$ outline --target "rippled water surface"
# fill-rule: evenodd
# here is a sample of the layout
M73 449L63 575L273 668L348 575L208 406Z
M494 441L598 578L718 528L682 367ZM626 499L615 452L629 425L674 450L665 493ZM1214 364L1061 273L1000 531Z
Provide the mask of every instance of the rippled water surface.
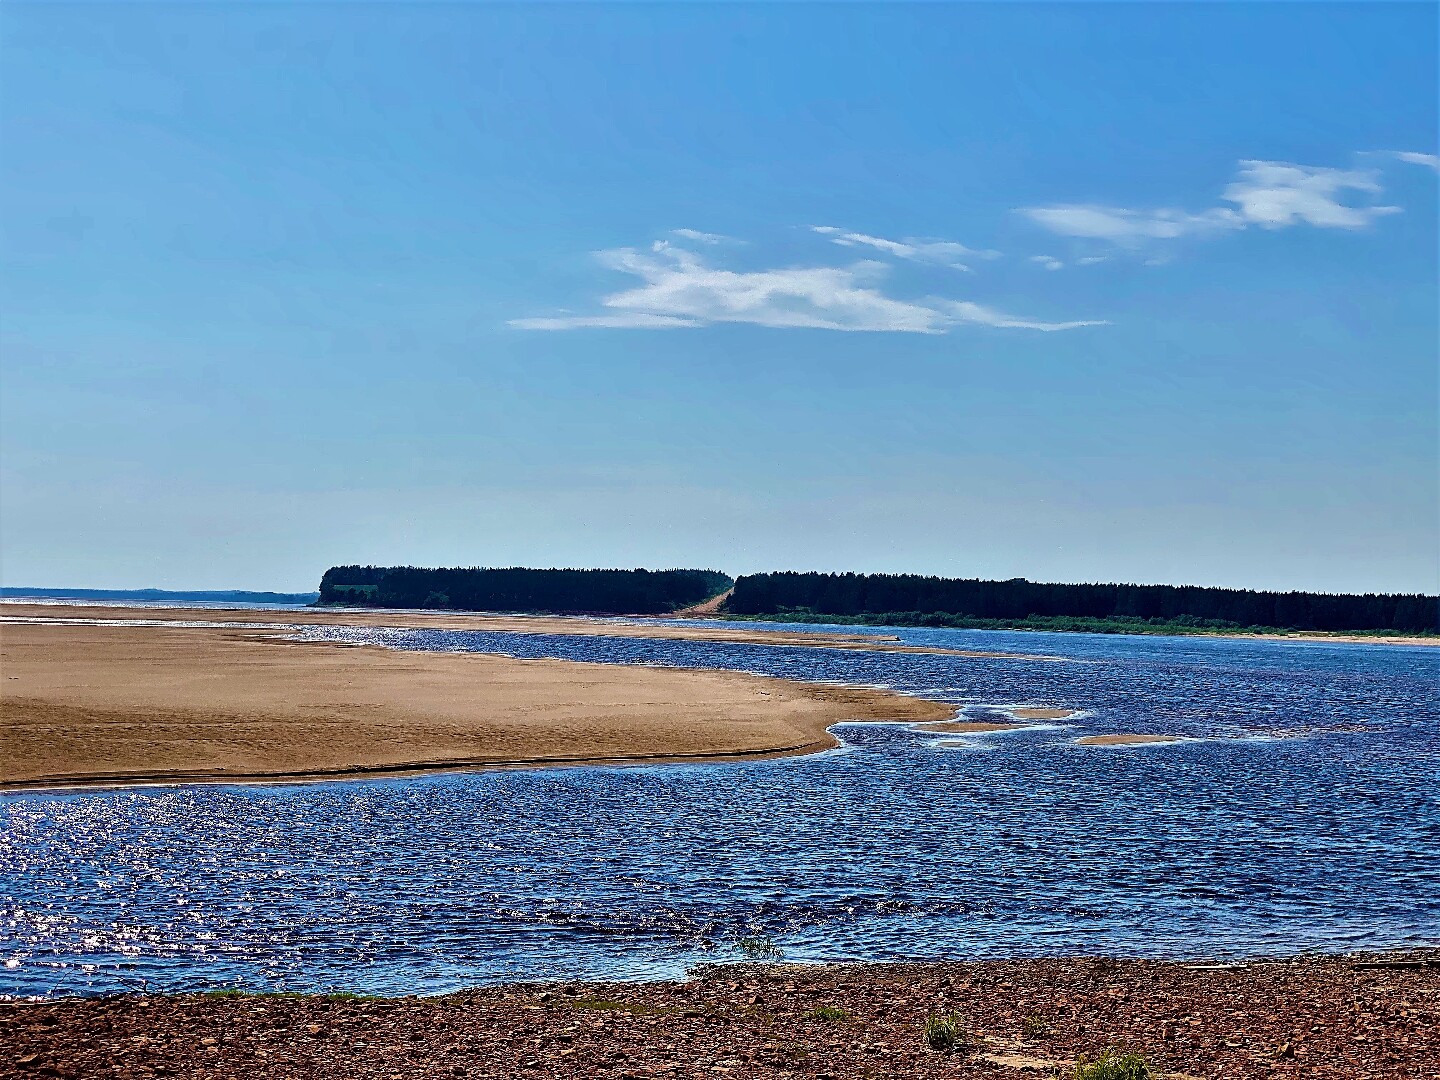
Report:
M960 738L890 725L842 725L843 749L803 759L692 766L563 769L283 786L184 786L115 792L0 795L0 993L31 995L231 986L427 993L509 978L669 977L697 962L740 958L740 940L766 937L790 960L921 958L1073 952L1201 956L1440 944L1440 718L1436 651L1412 647L922 630L898 631L908 642L1053 654L1057 662L540 635L306 628L305 636L603 661L728 668L785 676L884 685L953 702L977 717L998 706L1047 705L1082 710L1063 724ZM1121 748L1079 747L1075 737L1110 732L1179 733L1181 743Z

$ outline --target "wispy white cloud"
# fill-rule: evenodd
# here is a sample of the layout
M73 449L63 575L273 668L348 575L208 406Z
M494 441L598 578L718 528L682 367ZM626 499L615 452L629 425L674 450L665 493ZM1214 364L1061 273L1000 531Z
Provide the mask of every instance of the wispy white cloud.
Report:
M1088 256L1075 259L1076 265L1084 266L1100 264L1108 261L1109 256Z
M1062 204L1054 206L1024 209L1020 212L1048 230L1065 236L1106 241L1124 245L1156 240L1174 239L1189 235L1203 234L1243 227L1243 223L1236 212L1220 208L1197 214L1174 209L1139 210L1090 204Z
M1063 269L1066 264L1061 260L1052 256L1042 254L1029 257L1029 261L1036 263L1042 266L1047 270L1056 271Z
M655 329L696 327L704 324L700 321L672 316L637 312L627 312L610 315L562 316L511 319L508 324L516 329L539 330L550 330L588 328L632 328Z
M696 242L708 244L717 244L724 243L733 239L722 234L711 233L687 228L679 228L671 230L671 235Z
M1238 178L1226 188L1222 198L1238 205L1240 214L1246 223L1274 229L1305 223L1317 227L1356 229L1365 227L1377 217L1401 212L1397 206L1352 206L1340 201L1346 192L1377 194L1382 190L1377 174L1369 170L1351 170L1303 166L1280 162L1248 160L1241 162Z
M814 232L827 237L835 244L847 247L868 247L899 259L946 266L967 272L972 270L964 259L989 259L998 257L1000 253L995 251L972 249L956 242L934 239L908 237L901 240L893 240L861 233L849 232L833 226L811 226Z
M1440 155L1409 151L1389 151L1390 155L1403 162L1427 167L1440 172Z
M656 242L648 252L630 247L599 252L596 257L608 268L640 279L640 285L603 297L601 313L511 319L510 326L527 330L559 330L585 328L665 329L703 326L719 323L740 323L778 328L806 328L853 331L941 334L963 324L1048 331L1103 325L1101 320L1046 321L1009 315L971 302L943 299L907 300L889 296L875 286L885 271L883 264L864 262L842 267L816 266L740 271L709 266L699 255L668 242Z
M1196 212L1173 208L1140 209L1092 204L1062 204L1021 209L1020 213L1053 233L1132 247L1187 237L1206 237L1256 226L1272 230L1304 224L1325 228L1361 229L1382 216L1400 212L1398 207L1355 203L1354 195L1377 195L1383 190L1374 170L1326 168L1271 161L1247 160L1239 162L1237 175L1223 191L1221 200L1235 204L1234 208L1219 206Z
M1076 320L1061 322L1048 322L1014 317L972 302L950 302L944 306L957 321L1001 328L1029 329L1049 332L1094 326L1109 325L1105 320Z

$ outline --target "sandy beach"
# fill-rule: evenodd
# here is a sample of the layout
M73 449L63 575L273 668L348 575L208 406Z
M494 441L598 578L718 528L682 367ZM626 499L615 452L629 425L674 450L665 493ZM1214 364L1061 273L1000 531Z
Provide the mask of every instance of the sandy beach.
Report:
M275 780L581 762L654 762L800 754L836 745L826 727L849 719L939 720L953 715L953 706L881 691L820 686L735 673L517 659L483 654L420 653L336 644L299 644L236 619L228 627L111 626L76 623L7 623L0 627L4 753L0 753L0 786L19 787L146 783L186 780ZM127 618L134 612L110 607L103 617Z

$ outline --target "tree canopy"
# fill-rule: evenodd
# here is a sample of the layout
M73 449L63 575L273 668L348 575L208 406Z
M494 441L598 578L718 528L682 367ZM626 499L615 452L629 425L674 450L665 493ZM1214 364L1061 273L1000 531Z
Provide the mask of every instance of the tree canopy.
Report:
M320 582L320 602L395 608L420 608L520 612L553 612L603 614L665 614L706 600L728 589L733 580L716 570L577 569L384 567L351 565L328 568Z
M1298 630L1435 632L1440 626L1440 598L1415 594L1337 594L1259 591L1193 586L1117 584L1049 584L1018 578L1003 581L881 574L779 572L741 576L726 609L744 615L781 615L798 612L844 616L891 613L956 615L984 619L1017 620L1039 617L1126 618L1205 621L1217 626L1286 628Z

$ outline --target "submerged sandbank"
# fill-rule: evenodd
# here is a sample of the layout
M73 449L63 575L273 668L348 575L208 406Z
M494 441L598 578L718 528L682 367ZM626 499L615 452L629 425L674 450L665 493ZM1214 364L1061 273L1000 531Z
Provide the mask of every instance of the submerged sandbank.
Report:
M951 720L923 723L914 725L915 729L920 731L958 734L969 733L982 733L1017 730L1026 725L1008 723L990 722L956 721Z
M344 626L428 630L448 630L703 641L778 647L798 647L1063 662L1062 657L901 644L897 636L678 625L638 617L627 619L370 609L322 608L298 610L138 607L5 602L0 604L0 619L39 619L65 621L123 620L147 623L196 622L234 624Z
M740 673L522 659L483 654L426 653L286 640L279 632L223 627L105 626L82 623L9 623L0 628L0 655L4 671L0 709L6 731L0 785L11 787L107 785L208 780L244 781L328 778L439 770L605 762L652 762L803 754L837 745L826 728L845 720L929 721L953 715L953 706L881 690L822 686Z

